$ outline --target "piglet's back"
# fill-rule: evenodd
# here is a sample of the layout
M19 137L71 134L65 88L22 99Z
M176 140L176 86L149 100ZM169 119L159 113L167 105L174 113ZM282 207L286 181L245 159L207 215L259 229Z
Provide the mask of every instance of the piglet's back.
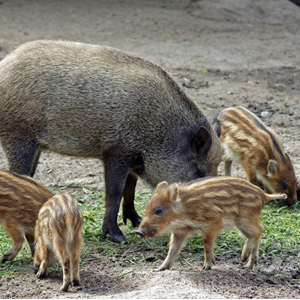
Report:
M16 174L8 171L0 170L0 219L9 219L12 223L14 219L16 222L20 222L25 226L27 225L34 226L39 210L46 201L54 195L52 193L29 177Z
M60 194L56 195L50 199L44 204L39 213L39 223L47 222L49 230L57 232L58 236L61 234L65 235L68 228L72 228L73 231L76 232L81 229L83 220L82 214L77 204L77 201L73 199L73 198L66 194Z
M220 206L225 209L234 205L241 205L241 203L250 207L263 207L265 196L264 192L259 188L241 178L236 178L228 176L219 176L192 182L193 183L185 183L179 186L179 190L181 201L187 206L200 205L209 206L213 205ZM247 201L242 200L247 198Z

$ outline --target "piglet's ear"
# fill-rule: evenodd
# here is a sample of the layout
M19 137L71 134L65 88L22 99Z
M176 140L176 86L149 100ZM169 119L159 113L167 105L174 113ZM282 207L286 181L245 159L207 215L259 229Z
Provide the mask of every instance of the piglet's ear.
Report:
M173 203L172 207L175 212L182 212L183 206L182 208L182 203L179 194L179 189L178 184L174 183L176 184L172 184L170 188L170 198Z
M168 186L168 183L165 181L158 183L157 188L156 186L156 191L160 191L164 189Z
M190 143L190 149L192 154L195 158L201 155L206 155L209 150L211 146L212 142L212 138L210 132L204 127L200 127L198 131L194 134Z
M270 159L268 163L268 176L271 177L275 176L279 169L278 163L274 160Z
M170 199L174 201L174 202L180 200L179 197L179 190L178 185L176 182L174 185L173 183L170 187Z

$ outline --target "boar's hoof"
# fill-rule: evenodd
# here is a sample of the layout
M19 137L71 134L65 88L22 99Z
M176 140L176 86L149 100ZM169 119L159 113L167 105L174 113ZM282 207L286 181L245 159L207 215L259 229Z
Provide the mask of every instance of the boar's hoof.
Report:
M120 229L117 224L116 220L110 220L112 219L108 216L107 215L104 219L104 221L102 227L102 238L105 239L108 233L110 236L112 241L117 243L121 243L127 241L126 237L125 237Z
M119 243L126 242L127 240L125 236L123 235L113 235L112 237L111 235L111 240L114 242Z
M116 235L111 235L111 240L114 242L119 243L126 242L127 240L127 239L123 234L119 235L120 234L114 234Z
M120 233L110 233L109 230L104 230L103 228L102 237L104 239L105 239L108 233L110 236L112 241L118 243L126 242L127 240L125 236L124 236L120 230L119 229Z
M129 212L123 212L123 221L126 226L127 224L127 220L128 218L131 222L133 227L138 227L140 224L142 220L142 218L135 212L137 211L131 211Z

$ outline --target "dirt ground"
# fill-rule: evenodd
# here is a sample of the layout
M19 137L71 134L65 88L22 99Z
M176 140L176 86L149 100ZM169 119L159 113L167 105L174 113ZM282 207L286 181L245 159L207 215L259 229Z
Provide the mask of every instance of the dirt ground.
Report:
M169 72L210 119L220 109L236 105L243 105L257 114L280 135L287 151L293 158L296 174L300 174L299 132L300 124L300 103L299 99L300 85L300 8L286 0L237 1L233 0L172 1L122 0L63 0L1 0L0 5L0 59L23 42L38 39L62 39L109 45L139 55L160 65ZM100 254L81 266L82 289L72 289L67 293L58 292L62 279L61 274L52 274L48 280L37 280L32 272L15 277L4 276L0 277L0 298L300 298L300 263L299 252L273 260L260 260L254 272L239 267L237 254L218 256L218 262L211 271L202 271L201 260L189 265L183 265L177 260L172 270L157 273L152 271L161 262L148 260L143 263L129 262L124 255L111 259L103 259ZM103 191L102 164L97 160L65 157L52 153L44 153L41 157L35 179L50 189L62 187L73 181L72 192L81 193L84 186L96 187ZM7 169L6 158L0 150L0 166Z

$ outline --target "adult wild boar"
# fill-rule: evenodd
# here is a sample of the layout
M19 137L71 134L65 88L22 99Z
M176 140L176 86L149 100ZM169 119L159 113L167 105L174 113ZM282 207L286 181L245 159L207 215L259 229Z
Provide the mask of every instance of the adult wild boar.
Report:
M153 187L163 180L170 182L185 181L214 174L221 159L221 149L218 139L204 115L166 72L156 65L141 58L107 47L74 42L56 41L34 41L22 45L0 62L0 139L12 171L33 176L42 150L47 149L67 155L97 158L103 160L106 192L106 209L103 225L103 238L109 233L113 241L120 242L127 240L117 225L117 216L122 196L123 196L123 221L130 219L134 227L140 224L141 219L135 210L133 201L137 177L141 177Z

